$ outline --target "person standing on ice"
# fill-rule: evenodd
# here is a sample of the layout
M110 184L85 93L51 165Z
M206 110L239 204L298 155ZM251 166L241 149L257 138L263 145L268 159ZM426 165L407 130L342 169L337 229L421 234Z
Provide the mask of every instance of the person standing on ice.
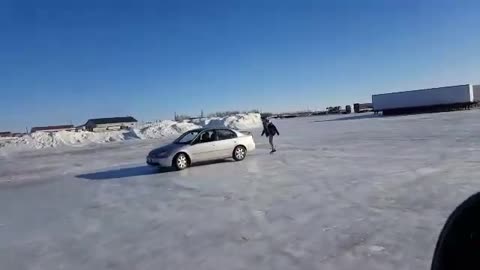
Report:
M272 149L270 153L272 153L276 152L275 145L274 147L273 141L273 137L276 135L280 135L277 128L276 127L272 122L265 118L264 118L262 122L263 122L263 130L261 136L265 135L265 136L269 138L269 142Z

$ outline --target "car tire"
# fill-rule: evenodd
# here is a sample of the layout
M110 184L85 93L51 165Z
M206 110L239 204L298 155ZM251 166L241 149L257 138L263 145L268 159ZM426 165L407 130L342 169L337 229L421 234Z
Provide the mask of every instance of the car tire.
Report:
M247 153L247 149L243 146L236 146L232 154L233 159L236 161L240 161L244 159L245 159Z
M190 162L188 156L184 153L180 153L176 155L173 161L174 165L173 163L174 167L178 170L181 170L186 169L189 165Z

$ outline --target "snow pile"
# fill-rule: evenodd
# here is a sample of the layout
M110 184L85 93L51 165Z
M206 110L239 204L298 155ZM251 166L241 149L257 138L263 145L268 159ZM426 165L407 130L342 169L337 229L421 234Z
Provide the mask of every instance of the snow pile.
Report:
M200 126L187 122L178 122L167 120L161 121L146 125L140 129L140 133L146 138L156 138L173 136L177 136L189 130L200 128Z
M132 130L120 131L114 131L97 133L86 131L81 131L77 132L73 131L61 131L52 133L48 132L37 132L17 138L12 138L8 140L4 140L0 142L0 148L9 148L13 147L21 149L38 149L55 147L67 145L68 146L82 146L90 144L122 141L134 139L145 139L138 129L130 129Z
M260 114L256 113L250 113L248 114L241 114L220 118L221 117L214 118L210 118L194 121L197 124L204 127L226 127L240 130L243 129L251 129L261 127L262 123Z
M20 149L36 149L56 147L65 145L70 146L82 146L95 143L104 143L122 141L136 139L152 139L166 137L174 137L189 130L204 127L227 127L237 129L250 129L262 126L260 114L240 114L238 115L221 118L214 118L206 119L190 122L178 122L169 120L159 121L152 123L138 125L133 129L127 130L100 132L78 131L40 132L37 132L17 138L11 138L0 141L0 148L13 147Z
M71 131L61 131L53 133L45 132L38 132L22 137L15 143L16 145L23 144L28 145L32 148L38 149L65 145L76 146L81 146L96 143L102 143L120 141L135 139L141 139L143 138L136 129L125 131L116 131L97 133L86 131L81 131L77 132Z
M167 120L144 125L140 125L136 128L127 130L100 132L78 131L41 132L37 132L18 138L12 138L8 140L2 140L0 143L0 148L13 147L21 149L38 149L65 146L82 146L92 144L96 144L121 141L136 139L147 139L177 136L191 129L200 128L197 125L185 122L178 122Z
M55 147L59 145L59 143L54 133L38 132L34 132L36 133L31 134L31 137L22 137L22 139L25 139L26 143L34 146L34 148Z
M17 138L19 137L12 138L14 137L9 137L7 138L1 138L0 141L0 149L4 147L11 146L15 146L19 144L22 144L23 140L23 138Z

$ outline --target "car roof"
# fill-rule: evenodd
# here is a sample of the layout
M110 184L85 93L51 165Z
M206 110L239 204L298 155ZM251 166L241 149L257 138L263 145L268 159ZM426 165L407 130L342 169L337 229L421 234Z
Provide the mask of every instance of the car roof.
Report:
M229 130L234 131L230 128L226 127L204 127L206 128L201 128L189 130L188 132L200 132L212 130Z

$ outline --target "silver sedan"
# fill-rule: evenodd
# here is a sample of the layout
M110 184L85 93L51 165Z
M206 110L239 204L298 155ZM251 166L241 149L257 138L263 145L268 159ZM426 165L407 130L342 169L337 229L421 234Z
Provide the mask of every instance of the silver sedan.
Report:
M172 166L179 170L183 170L193 163L205 161L232 158L237 161L243 160L246 156L248 152L255 150L255 144L252 135L247 132L242 132L226 128L205 128L203 129L194 129L183 134L172 143L153 150L147 155L147 164L153 166L168 167Z

